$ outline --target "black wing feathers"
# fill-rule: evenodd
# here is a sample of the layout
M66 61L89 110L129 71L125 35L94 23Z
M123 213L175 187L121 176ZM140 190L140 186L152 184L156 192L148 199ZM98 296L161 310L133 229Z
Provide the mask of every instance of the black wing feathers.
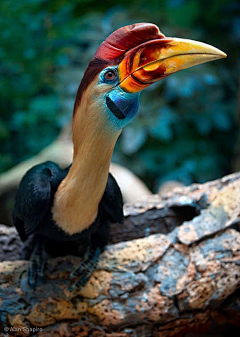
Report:
M113 222L123 223L124 218L123 211L123 203L122 194L120 189L115 179L112 175L113 174L109 173L107 184L101 203L103 207L110 217L110 220Z
M46 162L39 165L35 166L26 173L21 182L18 189L13 213L13 220L16 227L22 240L25 241L28 236L36 231L38 227L44 220L45 215L52 210L51 209L54 195L60 183L68 173L70 166L65 170L61 170L58 165L51 162ZM123 223L123 204L122 195L119 187L113 176L109 173L107 185L102 199L100 204L104 209L110 221L113 222Z
M31 169L26 173L21 182L16 196L16 200L13 212L13 217L14 223L22 239L25 240L28 235L35 231L39 224L50 209L51 206L55 188L54 184L57 179L54 177L62 175L62 170L55 164L51 162L47 162L36 166Z

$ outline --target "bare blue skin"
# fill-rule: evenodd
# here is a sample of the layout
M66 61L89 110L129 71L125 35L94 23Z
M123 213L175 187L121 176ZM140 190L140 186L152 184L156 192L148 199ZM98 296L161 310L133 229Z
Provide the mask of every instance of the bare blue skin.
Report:
M139 104L139 99L140 93L128 93L121 89L119 85L119 80L118 71L117 67L108 67L103 70L99 75L99 84L105 83L113 85L113 89L107 93L104 97L104 105L105 109L104 109L107 114L108 120L112 127L116 130L120 130L128 124L135 116L138 110ZM114 74L112 79L107 79L106 74L110 72Z

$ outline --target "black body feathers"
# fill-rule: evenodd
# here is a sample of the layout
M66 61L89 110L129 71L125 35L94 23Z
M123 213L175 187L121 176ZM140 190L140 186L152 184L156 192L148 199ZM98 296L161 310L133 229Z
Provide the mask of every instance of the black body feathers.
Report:
M109 174L107 185L100 204L97 218L91 226L80 233L69 235L56 225L52 218L51 208L53 204L54 196L60 183L67 175L69 168L62 170L59 166L49 161L38 165L29 170L22 179L16 196L16 200L13 212L13 221L23 242L31 235L38 239L40 237L45 240L50 254L54 256L71 254L76 255L82 255L89 244L94 248L98 247L101 249L107 244L109 233L109 222L123 222L123 203L120 189L112 175Z

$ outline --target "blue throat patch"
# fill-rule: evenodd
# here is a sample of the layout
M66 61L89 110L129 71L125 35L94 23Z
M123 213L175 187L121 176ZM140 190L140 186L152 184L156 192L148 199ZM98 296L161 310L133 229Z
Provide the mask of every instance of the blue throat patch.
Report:
M111 120L117 128L117 129L121 129L129 123L132 118L134 118L138 110L139 102L139 97L140 93L128 93L124 91L118 86L111 91L106 95L106 107L110 114L110 118Z

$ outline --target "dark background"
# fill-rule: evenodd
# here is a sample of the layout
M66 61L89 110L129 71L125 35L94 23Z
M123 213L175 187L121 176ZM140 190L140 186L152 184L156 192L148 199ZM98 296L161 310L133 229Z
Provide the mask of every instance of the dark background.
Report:
M217 178L240 168L239 129L240 113L239 109L240 5L238 1L218 0L214 1L202 0L121 1L121 3L114 1L72 0L20 0L1 0L0 5L0 73L0 172L6 171L18 163L31 157L53 141L59 133L62 127L71 119L72 109L76 91L86 67L101 41L114 30L124 25L145 21L157 24L166 36L174 36L198 40L214 45L228 54L228 58L182 71L146 89L141 96L140 110L137 118L125 128L118 142L114 153L113 160L131 169L155 192L164 181L177 180L186 184L205 181Z

